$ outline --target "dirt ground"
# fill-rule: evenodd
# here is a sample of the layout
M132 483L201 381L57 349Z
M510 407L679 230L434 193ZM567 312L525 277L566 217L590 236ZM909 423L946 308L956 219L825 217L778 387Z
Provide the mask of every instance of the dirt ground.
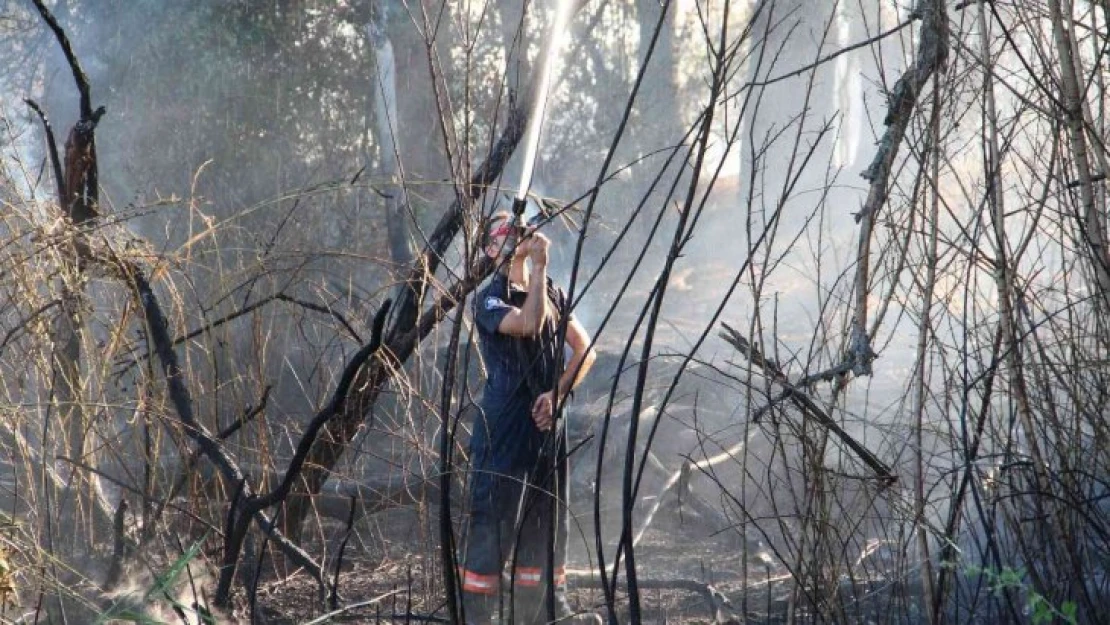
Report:
M340 608L378 599L374 604L348 610L333 617L330 622L448 622L448 613L443 588L434 521L414 509L385 512L362 524L345 549L339 581ZM642 585L641 601L645 623L706 623L729 619L730 607L720 602L740 588L738 544L726 535L695 537L673 522L662 521L648 531L637 550L637 568ZM260 583L255 621L280 625L309 622L325 613L318 600L319 587L305 575ZM603 608L604 598L598 579L590 575L591 562L583 546L581 532L571 552L569 594L572 605L582 610ZM236 614L249 623L249 608L244 597ZM616 598L623 614L628 608L623 587ZM709 599L710 588L720 591L716 601ZM342 527L329 528L333 536L342 536ZM581 527L587 539L592 540L592 529Z

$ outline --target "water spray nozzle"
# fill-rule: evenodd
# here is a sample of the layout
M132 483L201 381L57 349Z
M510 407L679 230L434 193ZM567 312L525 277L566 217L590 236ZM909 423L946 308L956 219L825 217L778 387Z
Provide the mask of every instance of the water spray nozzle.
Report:
M510 231L506 243L507 248L511 253L515 251L520 241L526 237L531 226L525 216L527 205L527 201L526 197L517 197L513 199L512 208L512 216L509 221Z
M523 197L518 197L513 200L512 209L513 216L511 221L511 225L515 236L518 239L524 236L528 224L525 218L525 213L527 205L527 200Z
M512 206L512 212L516 221L523 223L523 218L527 205L527 199L523 197L518 197L514 199Z

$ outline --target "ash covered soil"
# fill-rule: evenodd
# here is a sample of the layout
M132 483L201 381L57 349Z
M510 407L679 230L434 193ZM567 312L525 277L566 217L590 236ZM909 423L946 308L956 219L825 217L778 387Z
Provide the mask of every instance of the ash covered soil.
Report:
M448 622L449 618L443 586L434 516L411 508L383 513L358 525L344 553L339 580L339 608L381 598L373 605L350 609L334 616L330 622ZM743 549L734 538L722 533L714 537L677 519L660 519L644 536L636 551L638 576L642 583L641 600L644 622L701 623L728 621L741 604L723 605L720 598L738 599L742 587L740 558ZM256 621L283 625L305 623L326 614L318 600L319 587L306 575L296 575L282 580L272 579L260 583L255 612ZM572 605L582 610L603 609L604 599L599 580L589 574L592 564L582 541L593 541L593 528L580 525L571 540L569 599ZM622 585L617 598L620 619L627 619L627 596L623 588L623 564ZM235 615L250 623L249 607L246 597L241 597ZM344 528L326 526L321 529L337 538L331 548L336 550ZM749 571L752 583L765 585L763 570ZM715 600L708 596L711 589L721 592Z

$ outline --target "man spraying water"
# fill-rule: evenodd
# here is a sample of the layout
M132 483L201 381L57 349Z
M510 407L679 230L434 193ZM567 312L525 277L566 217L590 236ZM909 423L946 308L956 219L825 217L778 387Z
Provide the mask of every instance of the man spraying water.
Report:
M488 624L501 606L502 590L519 606L512 621L520 623L545 623L551 615L563 622L599 623L596 614L575 615L566 600L565 562L568 525L565 508L568 492L565 430L556 419L556 409L589 370L595 358L588 333L568 310L565 294L546 277L550 239L537 232L522 231L508 212L493 215L484 236L485 253L498 262L498 270L474 301L474 315L479 335L479 343L488 374L470 442L471 465L470 506L462 580L464 607L467 624ZM558 331L564 315L569 361L561 354ZM508 563L507 580L501 574Z
M471 466L470 513L466 530L467 547L461 571L464 613L468 624L489 624L501 605L502 571L509 562L508 594L521 609L508 620L525 623L562 622L601 623L593 613L575 616L566 600L566 562L568 485L565 429L556 419L559 406L592 366L595 356L588 333L570 313L564 292L547 278L549 238L524 226L523 214L535 164L554 62L571 10L571 0L562 0L556 11L538 81L535 108L528 129L520 183L512 214L500 211L489 220L482 240L485 253L497 262L497 272L474 299L474 315L488 375L470 441ZM561 337L570 351L569 361L564 361Z

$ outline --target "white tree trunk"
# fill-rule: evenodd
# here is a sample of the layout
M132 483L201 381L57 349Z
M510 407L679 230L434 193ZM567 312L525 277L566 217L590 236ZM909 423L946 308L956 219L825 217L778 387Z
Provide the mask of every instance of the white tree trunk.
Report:
M386 220L391 259L399 268L408 265L413 258L408 225L410 217L401 161L398 128L396 80L396 67L393 47L385 32L385 8L377 20L366 24L367 37L372 46L376 71L373 84L374 97L375 141L379 148L380 169L382 176L389 182L382 188L386 196Z

